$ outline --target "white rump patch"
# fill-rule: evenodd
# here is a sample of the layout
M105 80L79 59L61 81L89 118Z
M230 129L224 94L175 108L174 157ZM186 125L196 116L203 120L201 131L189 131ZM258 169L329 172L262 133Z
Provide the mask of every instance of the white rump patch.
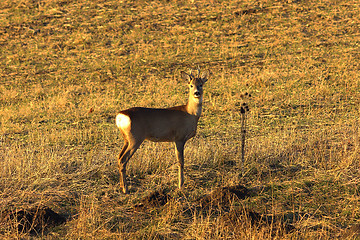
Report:
M116 124L119 129L125 129L129 127L130 127L131 122L130 118L126 115L119 113L116 117Z

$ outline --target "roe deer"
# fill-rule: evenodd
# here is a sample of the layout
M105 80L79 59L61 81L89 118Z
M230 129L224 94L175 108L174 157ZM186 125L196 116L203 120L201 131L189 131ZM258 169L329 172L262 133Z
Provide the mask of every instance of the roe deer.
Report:
M116 125L120 130L124 138L124 145L118 157L118 163L120 175L120 186L123 192L127 194L128 190L126 180L126 166L129 160L145 139L156 142L174 142L175 146L176 154L179 166L179 180L178 187L181 188L184 181L184 146L187 140L195 136L198 122L202 111L203 89L203 84L207 81L210 74L209 69L201 73L199 69L195 75L190 70L190 75L182 71L181 76L187 83L189 87L189 98L187 104L168 108L148 108L136 107L121 111L116 117Z

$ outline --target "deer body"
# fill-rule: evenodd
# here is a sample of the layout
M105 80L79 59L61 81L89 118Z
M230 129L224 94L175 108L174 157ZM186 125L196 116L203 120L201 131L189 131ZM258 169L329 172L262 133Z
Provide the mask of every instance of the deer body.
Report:
M183 185L184 179L183 171L184 165L184 146L187 140L195 136L198 122L202 109L203 85L207 80L210 71L205 71L201 76L198 70L198 77L181 72L183 78L188 82L189 88L189 99L186 105L178 106L167 108L148 108L136 107L121 111L116 118L116 123L124 138L124 145L119 155L118 161L120 176L120 185L124 193L128 192L126 180L126 165L128 161L144 140L148 140L156 142L174 142L177 159L179 163L179 189Z
M130 130L131 135L137 139L149 140L156 142L172 142L177 140L188 139L195 135L197 122L199 118L190 114L185 111L184 106L164 109L148 108L141 108L137 107L122 111L118 114L116 119L117 125L120 129Z

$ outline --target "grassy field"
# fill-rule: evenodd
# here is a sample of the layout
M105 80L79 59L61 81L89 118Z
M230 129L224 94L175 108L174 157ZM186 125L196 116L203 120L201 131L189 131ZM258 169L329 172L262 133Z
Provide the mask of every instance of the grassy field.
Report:
M207 1L30 0L1 0L0 8L0 238L11 239L263 239L360 239L360 184L359 120L360 110L360 4L356 1L323 0ZM131 106L166 107L183 104L187 101L186 85L180 79L180 71L198 67L211 70L212 75L205 87L204 105L196 136L185 145L185 184L182 191L177 190L177 168L173 144L145 142L131 159L128 168L130 194L124 196L120 191L116 158L122 146L122 137L115 124L116 113ZM241 105L245 100L241 96L245 91L252 95L248 100L246 152L244 165L241 164ZM54 220L40 212L51 212L59 218Z

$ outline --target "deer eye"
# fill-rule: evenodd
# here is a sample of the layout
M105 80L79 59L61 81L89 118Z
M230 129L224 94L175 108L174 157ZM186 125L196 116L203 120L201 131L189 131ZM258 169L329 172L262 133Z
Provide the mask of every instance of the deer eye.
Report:
M191 88L193 88L193 85L190 85Z

